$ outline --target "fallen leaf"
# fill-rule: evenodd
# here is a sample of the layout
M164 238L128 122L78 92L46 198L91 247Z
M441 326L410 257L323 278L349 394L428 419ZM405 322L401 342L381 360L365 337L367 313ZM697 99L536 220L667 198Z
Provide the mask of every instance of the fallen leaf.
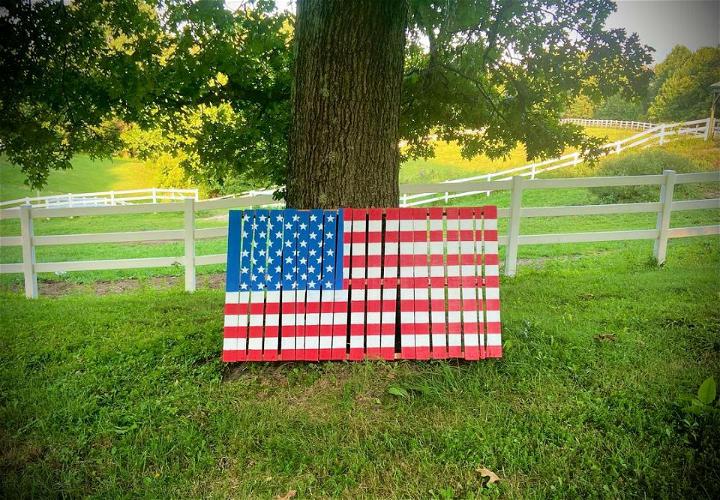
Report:
M487 485L490 485L496 482L500 481L500 478L492 471L486 468L480 468L476 470L479 472L482 477L486 477L488 478Z
M276 499L279 500L289 500L294 497L296 496L296 490L290 490L283 496L277 496Z
M597 335L596 336L595 334L594 339L598 341L613 342L617 340L616 335L611 333L602 333Z

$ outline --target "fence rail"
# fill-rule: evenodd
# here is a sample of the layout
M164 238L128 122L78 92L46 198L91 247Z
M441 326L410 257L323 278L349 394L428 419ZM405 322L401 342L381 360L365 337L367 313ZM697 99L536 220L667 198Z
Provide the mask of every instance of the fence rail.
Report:
M636 121L620 120L589 119L583 118L565 118L560 120L563 123L572 123L588 127L614 128L618 128L636 130L645 130L658 125L653 123Z
M602 155L618 154L625 150L649 144L656 140L662 145L674 136L686 135L706 138L709 130L708 123L710 119L702 119L687 122L656 125L630 137L601 146ZM505 181L510 179L514 176L520 176L535 179L538 174L577 165L585 161L577 151L560 157L500 171L471 177L443 181L442 184L466 183L472 181L490 181L494 180ZM439 197L437 192L425 192L402 196L400 206L405 207L423 205L436 202L447 202L452 199L484 194L489 195L491 190L476 189L464 191L447 188Z
M57 195L30 197L4 201L0 201L0 207L8 208L23 205L54 209L82 207L94 207L126 205L141 202L158 203L166 201L178 201L187 198L192 198L198 201L199 197L198 189L154 188L83 193L72 193Z
M401 193L409 195L420 193L441 193L448 189L460 192L511 190L511 207L498 209L498 218L509 218L508 235L500 236L499 243L507 246L504 271L507 276L516 274L518 247L522 245L633 240L655 240L653 253L659 264L665 261L668 239L720 234L720 225L669 228L672 212L705 209L720 209L720 198L673 201L674 188L677 184L720 182L720 172L681 174L669 170L660 175L542 179L529 179L521 174L505 180L475 180L453 183L401 185ZM252 196L204 201L188 198L182 201L153 205L132 205L109 207L83 207L58 209L36 208L30 205L0 210L0 219L20 219L21 235L0 237L0 247L22 246L22 263L0 264L0 273L24 273L25 293L30 299L38 296L37 273L164 267L178 265L184 266L186 291L195 291L196 265L225 264L226 254L195 255L195 241L226 237L227 227L196 229L195 224L196 212L202 210L237 208L266 205L274 202L271 194L264 192ZM48 235L33 235L33 219L49 217L94 216L159 212L184 212L184 229L82 234ZM50 245L94 244L149 241L183 241L185 250L183 256L106 260L55 262L35 262L35 247ZM534 189L592 187L603 186L659 186L658 202L573 206L537 207L522 208L523 191ZM655 229L520 235L521 218L621 214L626 213L656 213L658 217Z

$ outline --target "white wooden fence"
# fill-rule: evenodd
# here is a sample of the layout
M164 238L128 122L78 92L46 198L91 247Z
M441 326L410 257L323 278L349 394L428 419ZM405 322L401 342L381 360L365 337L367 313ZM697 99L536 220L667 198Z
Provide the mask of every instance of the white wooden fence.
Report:
M645 130L656 126L656 124L645 122L621 120L585 119L587 118L566 118L559 120L563 123L572 123L588 127L611 128L618 128L636 130Z
M703 119L686 122L669 124L660 124L625 139L601 146L603 155L618 154L622 151L650 144L655 141L662 145L673 137L683 135L705 138L709 130L708 125L709 119ZM576 152L556 158L496 172L471 177L441 181L446 184L461 183L480 180L488 181L495 180L507 180L515 176L520 176L534 179L538 174L577 165L584 161L580 153ZM489 195L490 191L460 191L448 188L440 197L437 192L418 193L413 195L407 194L402 195L400 206L405 207L421 205L440 201L446 203L451 199L484 194Z
M0 207L8 208L23 205L30 205L34 207L51 208L65 208L111 206L125 205L138 202L155 203L166 201L178 201L189 197L199 201L198 189L154 188L84 193L72 193L57 195L30 197L12 200L0 201Z
M49 209L25 205L18 208L0 210L0 219L20 219L21 235L0 237L0 246L22 246L22 263L0 264L0 273L24 273L26 297L33 298L38 296L37 273L140 268L152 268L183 265L185 270L185 290L194 292L196 285L196 265L225 264L226 254L195 255L195 241L226 237L227 227L195 229L196 211L249 207L275 203L271 194L259 194L251 197L233 198L197 202L193 199L155 205L139 204L122 206ZM631 240L654 240L654 255L659 263L664 263L668 239L704 235L720 235L720 225L670 228L671 212L720 208L720 198L683 201L673 201L674 186L679 184L713 182L720 182L720 172L678 174L669 170L660 175L547 179L529 179L518 175L511 179L491 181L468 181L451 185L450 190L465 191L511 190L511 207L498 209L498 218L510 218L508 234L499 237L499 243L507 246L504 273L510 277L516 274L518 249L520 245ZM33 219L78 216L93 216L148 213L151 212L184 212L184 229L61 235L33 235ZM95 244L146 241L184 241L184 256L112 260L53 262L35 262L35 247L50 245ZM567 188L585 188L607 186L660 186L658 202L599 205L522 208L523 192L530 189ZM657 223L655 229L552 234L520 234L521 218L636 213L657 213ZM407 194L444 192L448 188L448 184L401 185L401 192Z

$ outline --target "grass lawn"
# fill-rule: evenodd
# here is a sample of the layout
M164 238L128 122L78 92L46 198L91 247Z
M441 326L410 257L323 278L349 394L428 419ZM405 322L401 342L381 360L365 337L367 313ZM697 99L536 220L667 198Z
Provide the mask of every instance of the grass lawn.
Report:
M26 197L45 196L59 194L149 188L157 185L155 172L147 168L145 162L139 160L118 158L97 160L93 160L85 155L77 155L72 162L74 168L67 170L52 171L49 177L47 186L41 191L32 190L24 184L25 177L18 166L12 165L4 158L0 158L0 200L16 199Z
M455 143L449 143L440 141L436 143L435 158L411 160L402 164L400 171L400 183L423 183L440 182L450 179L469 177L508 169L525 165L530 163L526 156L525 147L516 147L508 157L496 159L491 159L484 155L468 160L461 156L459 146ZM620 129L594 128L585 128L587 135L604 138L606 143L616 141L637 134L638 131ZM575 149L568 149L567 152L571 152Z
M517 278L502 280L505 358L474 363L434 362L344 363L226 366L220 362L223 292L205 289L191 296L176 289L101 296L82 294L28 301L15 294L0 293L0 451L0 497L35 496L250 497L271 498L295 489L298 496L479 498L622 497L717 498L720 493L720 417L685 414L684 395L693 394L706 377L720 374L720 314L716 305L720 288L720 239L711 237L672 241L664 268L648 265L648 254L628 245L595 251L592 255L548 260L541 266L521 266ZM480 466L496 472L502 480L492 487L483 486Z

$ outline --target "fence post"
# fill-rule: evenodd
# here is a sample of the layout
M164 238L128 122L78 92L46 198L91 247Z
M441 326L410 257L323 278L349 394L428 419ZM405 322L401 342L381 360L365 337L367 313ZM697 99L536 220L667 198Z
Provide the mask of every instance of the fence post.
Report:
M152 190L152 203L155 204L157 203L157 188L153 187Z
M403 194L401 198L401 206L403 207L407 206L407 194Z
M22 251L22 265L23 269L25 294L27 298L33 299L38 297L38 290L37 275L35 271L35 253L33 241L33 231L32 208L30 204L20 206L21 239Z
M444 195L444 201L446 205L449 201L449 192L445 192Z
M658 214L656 227L658 231L658 236L654 244L653 254L659 266L665 262L667 249L673 197L676 174L675 170L665 170L663 173L665 177L664 183L661 185L660 194L660 202L662 206Z
M190 292L194 292L196 288L195 257L195 235L194 199L187 197L184 201L184 248L185 252L184 256L185 272L185 291Z
M619 141L615 143L615 150L616 154L618 154L622 151L621 150L620 142Z
M534 163L531 167L531 172L530 179L533 180L535 179L536 173L536 166Z
M523 178L515 175L512 179L510 217L508 233L508 244L506 252L506 259L504 272L506 276L515 276L517 267L518 244L520 228L520 213L522 200Z
M194 199L196 202L199 201L199 190L196 188L194 192Z
M664 124L661 126L659 143L661 145L665 144L664 143L665 130L665 126Z
M110 193L111 206L115 206L116 205L115 198L115 193L116 192L112 191Z

